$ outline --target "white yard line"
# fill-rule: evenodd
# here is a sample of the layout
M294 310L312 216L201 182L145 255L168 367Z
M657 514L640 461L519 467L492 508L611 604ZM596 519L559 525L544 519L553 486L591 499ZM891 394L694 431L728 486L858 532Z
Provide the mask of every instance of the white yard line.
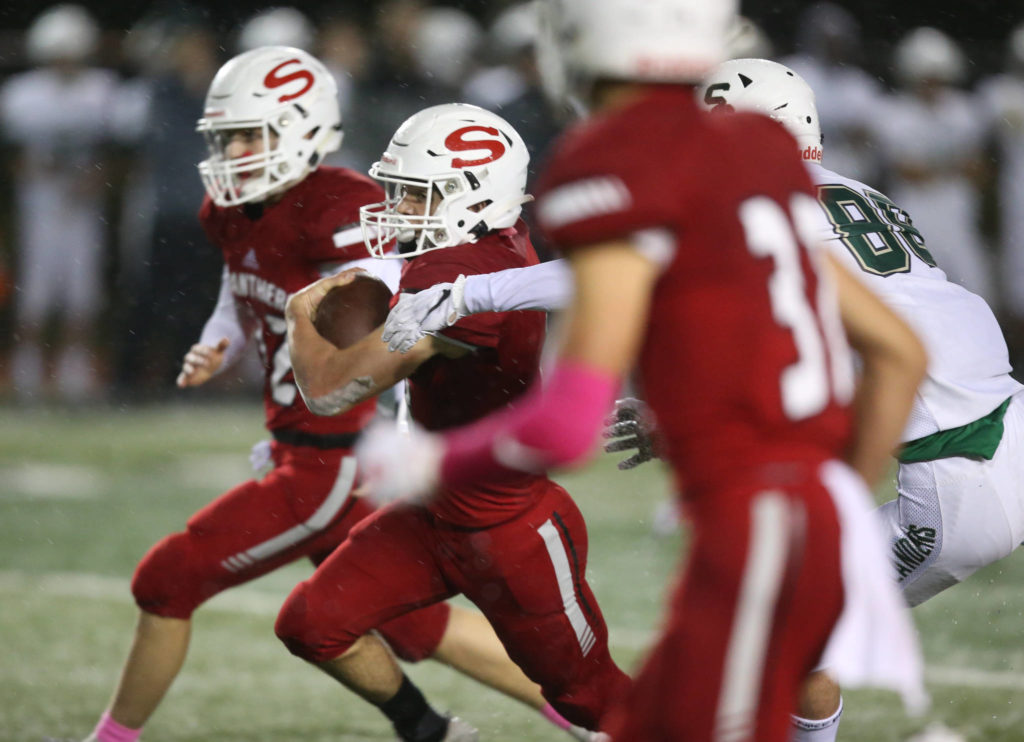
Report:
M79 500L97 499L106 496L111 489L113 477L100 466L40 461L0 464L0 499ZM176 457L175 463L167 468L162 476L191 488L208 490L212 493L225 490L254 476L244 452L226 454L187 454Z
M36 574L15 570L0 570L0 594L35 593L41 596L102 600L126 604L131 602L128 579L85 573L48 573ZM972 668L929 665L926 670L927 683L940 686L1016 691L1024 692L1024 672L1000 671L989 671ZM276 616L284 595L278 595L247 586L242 586L217 596L204 606L202 610L270 617ZM610 627L610 633L612 646L636 650L648 647L655 637L651 631Z
M110 478L95 466L38 462L27 462L22 464L5 465L0 468L0 480L3 484L0 488L0 499L31 498L61 500L73 500L94 499L103 495L109 487Z
M35 574L14 570L0 570L0 592L31 592L57 598L75 598L104 600L127 604L132 602L128 580L114 577L87 573L65 573L59 572ZM244 586L217 595L205 606L203 610L275 617L286 595L278 595Z

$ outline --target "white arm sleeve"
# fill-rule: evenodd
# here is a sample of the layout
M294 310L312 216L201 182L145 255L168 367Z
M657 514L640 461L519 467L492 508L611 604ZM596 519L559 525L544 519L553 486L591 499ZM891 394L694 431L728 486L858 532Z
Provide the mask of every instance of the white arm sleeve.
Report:
M248 316L243 319L230 287L227 266L223 269L220 289L216 306L205 324L198 343L215 347L221 338L227 338L230 344L225 352L224 361L218 372L222 371L230 366L240 357L255 326L255 322Z
M567 262L562 259L523 268L510 269L494 273L466 276L464 303L469 314L523 310L556 311L568 306L573 294L573 277Z

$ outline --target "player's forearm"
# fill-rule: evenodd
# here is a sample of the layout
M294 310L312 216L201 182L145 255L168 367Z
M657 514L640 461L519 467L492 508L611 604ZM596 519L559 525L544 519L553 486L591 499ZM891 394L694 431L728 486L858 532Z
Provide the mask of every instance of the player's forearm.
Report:
M619 386L618 379L604 371L575 362L562 360L554 369L546 386L535 390L521 404L444 435L444 452L441 463L441 478L444 483L456 486L469 483L502 472L541 472L549 468L579 463L592 451L604 417L611 407Z
M841 318L851 344L861 357L863 367L854 402L856 421L855 436L847 457L849 462L869 484L874 484L885 470L889 459L898 442L917 389L927 370L927 355L921 343L910 327L859 281L854 278L830 257L828 263L837 285Z
M464 299L468 314L525 310L554 311L565 308L573 297L573 279L571 270L565 260L556 260L528 267L504 270L496 273L467 276Z
M533 471L580 462L592 448L603 419L612 406L622 377L631 365L646 322L650 288L658 274L657 268L627 242L592 246L572 258L573 277L580 289L573 295L564 349L546 388L502 415L449 434L441 472L445 481L468 481L499 468Z
M227 269L224 268L217 302L201 333L199 344L215 347L224 337L229 341L221 364L215 373L219 373L233 364L243 353L252 328L243 323L238 307L230 287Z
M918 386L924 374L924 368L912 359L889 356L883 356L869 360L865 359L854 402L855 435L847 455L847 461L864 479L869 485L874 486L886 472L895 448L898 444Z
M289 311L287 315L287 339L295 381L307 406L316 415L333 415L342 413L371 395L358 391L362 388L357 379L349 378L347 366L344 362L346 354L319 335L309 317Z

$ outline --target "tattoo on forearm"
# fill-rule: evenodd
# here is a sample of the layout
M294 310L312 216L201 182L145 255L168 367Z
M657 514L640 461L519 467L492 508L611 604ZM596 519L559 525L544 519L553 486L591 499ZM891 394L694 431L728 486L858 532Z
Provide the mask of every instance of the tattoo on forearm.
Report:
M325 416L338 414L361 402L371 395L374 384L372 377L367 376L357 378L340 388L316 398L304 397L308 409L315 414Z

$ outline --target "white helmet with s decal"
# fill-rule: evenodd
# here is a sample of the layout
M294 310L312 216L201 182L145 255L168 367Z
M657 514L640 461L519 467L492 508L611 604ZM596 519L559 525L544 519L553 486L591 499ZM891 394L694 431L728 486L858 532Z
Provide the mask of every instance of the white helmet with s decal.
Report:
M261 201L292 186L318 167L326 154L339 149L342 139L341 118L335 81L323 64L306 52L292 47L265 46L240 54L222 66L209 87L203 117L198 121L197 130L206 136L210 157L199 164L199 170L208 194L217 205L223 207ZM262 140L262 146L229 157L228 145L241 131Z
M814 92L798 74L784 65L765 59L735 59L720 64L708 74L698 92L700 102L713 111L724 110L753 111L770 117L782 124L797 141L804 159L821 163L823 148L823 141Z
M525 143L513 127L498 115L473 105L454 103L429 107L406 120L396 132L380 160L371 166L370 175L384 184L387 196L384 202L361 207L360 214L365 241L372 256L383 258L406 258L431 250L475 241L488 232L514 226L528 197L525 193L529 156ZM423 214L412 214L403 208L403 200L414 193L423 199ZM392 241L398 242L398 253L390 253Z

